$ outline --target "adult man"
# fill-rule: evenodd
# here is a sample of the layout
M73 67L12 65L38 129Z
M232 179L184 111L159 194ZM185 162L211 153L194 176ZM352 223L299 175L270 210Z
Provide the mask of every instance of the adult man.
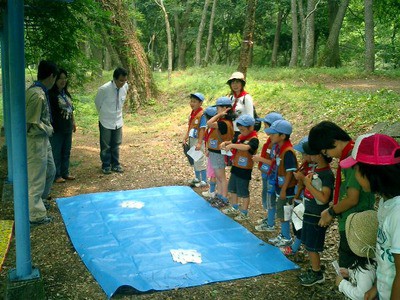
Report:
M122 131L123 121L122 112L128 89L127 78L127 71L119 66L118 68L114 70L112 81L108 82L99 88L95 99L95 103L99 116L100 146L100 156L102 163L102 172L105 174L111 174L111 171L122 173L123 169L119 161L119 147L122 142Z
M52 153L51 145L48 138L53 134L52 119L49 102L48 90L54 85L58 71L56 64L52 62L43 60L39 64L38 69L37 80L26 90L26 111L27 133L27 155L28 173L29 195L29 217L31 225L37 225L49 223L53 219L47 215L47 211L45 206L45 202L49 195L56 171Z

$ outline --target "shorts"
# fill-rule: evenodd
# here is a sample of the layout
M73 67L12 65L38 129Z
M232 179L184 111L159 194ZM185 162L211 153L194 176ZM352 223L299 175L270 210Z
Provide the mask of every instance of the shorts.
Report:
M224 155L223 155L219 153L211 152L210 150L209 154L209 158L211 162L211 165L214 170L217 169L225 169L226 163L225 165L225 160Z
M231 174L228 184L228 192L231 193L235 194L240 198L248 198L250 195L249 190L249 186L250 180L241 178L232 173Z
M345 231L339 231L340 237L339 247L338 251L339 255L339 260L338 262L340 267L347 268L351 267L357 259L358 257L351 250L348 244L348 242L346 236Z
M318 225L320 218L312 216L308 216L306 212L303 217L303 224L301 238L302 242L305 246L306 250L310 252L322 252L324 247L325 238L327 227L322 227Z
M213 178L215 177L215 173L213 167L212 169L211 161L209 157L207 157L207 177L209 178Z

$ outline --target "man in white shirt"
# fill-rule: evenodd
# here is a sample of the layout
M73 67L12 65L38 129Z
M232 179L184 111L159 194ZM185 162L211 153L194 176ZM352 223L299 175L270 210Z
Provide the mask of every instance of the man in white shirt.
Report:
M122 131L123 121L122 112L128 89L127 78L128 72L119 66L113 73L113 80L106 83L99 88L95 99L95 103L99 116L100 144L100 156L102 163L102 172L105 174L111 174L111 171L122 173L123 169L119 161L119 147L122 142Z

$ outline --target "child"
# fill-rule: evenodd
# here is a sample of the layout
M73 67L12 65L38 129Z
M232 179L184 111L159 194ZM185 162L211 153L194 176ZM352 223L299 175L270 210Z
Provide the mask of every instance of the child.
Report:
M347 216L352 213L372 209L375 202L375 198L373 194L368 192L363 191L360 185L355 178L355 170L351 169L343 170L343 183L342 180L342 171L339 165L337 170L335 183L334 196L334 204L329 209L325 209L321 214L321 218L319 222L319 226L329 226L334 217L338 216L340 241L339 246L339 267L349 268L355 259L353 253L348 245L345 232L345 224ZM341 161L350 155L351 151L354 147L354 143L348 134L336 124L329 121L324 121L311 128L309 135L309 144L310 148L332 158L337 158Z
M255 120L252 116L244 114L239 117L236 121L240 134L231 141L226 141L221 144L221 148L226 151L230 151L233 153L232 160L231 174L228 185L228 190L230 194L230 200L231 206L223 210L223 213L228 214L237 214L235 220L239 221L248 219L248 209L250 200L249 185L251 178L252 169L254 164L252 158L258 149L259 143L256 132L254 129ZM239 210L239 201L243 204Z
M377 237L378 222L376 211L368 210L363 212L350 214L346 221L346 235L351 249L357 257L357 259L349 269L340 269L341 275L336 276L336 284L338 287L340 292L344 293L347 297L353 300L363 300L365 294L374 284L376 277L376 262L373 258L375 257L375 248ZM343 278L344 277L348 278L348 280Z
M321 212L327 208L332 199L334 184L334 176L329 164L333 160L316 151L312 150L306 141L303 145L304 152L310 156L311 161L316 162L316 166L314 173L310 173L305 176L303 172L299 171L294 174L297 180L301 181L304 186L303 201L305 208L303 219L303 226L301 230L301 240L306 248L311 265L311 269L299 277L301 285L306 286L311 286L315 284L324 282L325 278L321 269L320 256L319 252L323 252L326 231L327 227L321 227L317 225L320 219ZM313 177L316 173L321 181L321 187L317 187L313 185Z
M218 190L217 197L220 200L215 203L215 206L220 207L226 206L228 204L228 200L227 196L228 192L227 180L225 172L225 160L224 155L221 154L221 144L225 141L231 140L234 134L232 120L233 122L234 116L231 110L231 100L227 97L221 97L216 100L217 114L207 121L207 125L210 129L207 143L208 147L209 158L216 177Z
M341 162L341 168L348 168L354 165L356 179L365 191L376 193L382 197L379 203L378 214L378 221L379 225L378 229L376 249L377 267L377 284L365 295L365 299L375 299L377 292L380 299L384 300L389 299L400 299L400 186L400 145L392 138L388 136L380 134L371 134L361 136L357 139L351 156Z
M294 146L293 149L301 153L302 158L302 162L300 166L297 171L302 173L305 176L313 172L315 168L315 164L311 160L311 156L304 152L303 145L308 142L308 137L303 137L299 142L299 143ZM295 238L293 244L289 246L285 246L280 248L283 254L289 256L294 255L298 252L300 248L302 243L301 239L302 229L296 230L296 229L292 221L292 227ZM301 203L303 198L304 183L295 176L298 181L296 188L296 193L294 197L294 205L295 207ZM293 174L296 175L296 173Z
M281 232L276 238L269 239L269 242L278 247L288 246L288 245L292 244L292 239L290 233L290 220L284 220L284 206L291 204L295 194L295 187L297 183L296 179L294 177L293 172L297 170L297 160L290 140L290 136L292 132L292 125L286 120L277 120L272 124L270 128L266 129L266 133L271 135L270 136L272 143L277 144L276 148L273 152L273 159L271 164L271 168L276 168L277 172L276 181L276 194L278 198L277 203L277 218L279 218L281 222Z
M212 168L208 153L208 145L211 128L207 128L205 134L204 141L205 139L205 144L207 160L207 176L209 179L209 190L202 192L202 196L211 200L215 197L216 193L216 179L214 169ZM207 107L204 111L204 115L207 121L217 114L217 108L213 106L209 106L211 107Z
M183 140L183 144L187 144L189 148L195 145L195 150L204 152L204 145L203 141L206 125L206 121L203 115L203 110L201 106L204 100L204 95L200 93L190 94L190 104L192 111L189 117L188 128L186 132ZM190 186L203 187L207 185L206 164L206 159L204 155L198 160L193 163L195 178L189 181Z
M262 204L263 208L267 211L267 216L259 221L259 225L255 226L255 229L260 232L265 231L275 231L276 198L275 189L275 179L276 175L270 167L272 161L270 155L273 144L269 136L266 142L263 146L260 155L253 155L253 161L258 163L258 167L261 172L262 178ZM275 112L271 112L265 116L265 118L260 120L264 123L265 130L271 126L274 121L283 119L282 114Z

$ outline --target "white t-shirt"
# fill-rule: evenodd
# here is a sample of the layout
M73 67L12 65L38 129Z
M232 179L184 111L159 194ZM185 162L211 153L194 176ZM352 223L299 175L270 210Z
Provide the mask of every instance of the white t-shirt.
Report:
M254 117L253 110L253 100L250 94L245 94L247 95L237 98L233 96L231 96L232 101L232 105L234 105L235 101L237 101L236 108L235 106L235 111L237 115L237 117L241 116L243 114L247 114L253 117ZM233 123L234 129L234 131L239 131L235 120Z
M376 269L372 264L367 265L367 270L360 268L353 269L349 269L349 280L342 280L338 287L340 292L344 293L346 297L352 300L364 300L364 294L373 286L376 276Z
M388 300L390 299L393 282L396 273L393 254L400 254L400 195L391 199L384 201L381 199L379 204L378 213L378 217L379 225L377 238L376 255L378 265L377 270L377 286L379 298L381 300Z

